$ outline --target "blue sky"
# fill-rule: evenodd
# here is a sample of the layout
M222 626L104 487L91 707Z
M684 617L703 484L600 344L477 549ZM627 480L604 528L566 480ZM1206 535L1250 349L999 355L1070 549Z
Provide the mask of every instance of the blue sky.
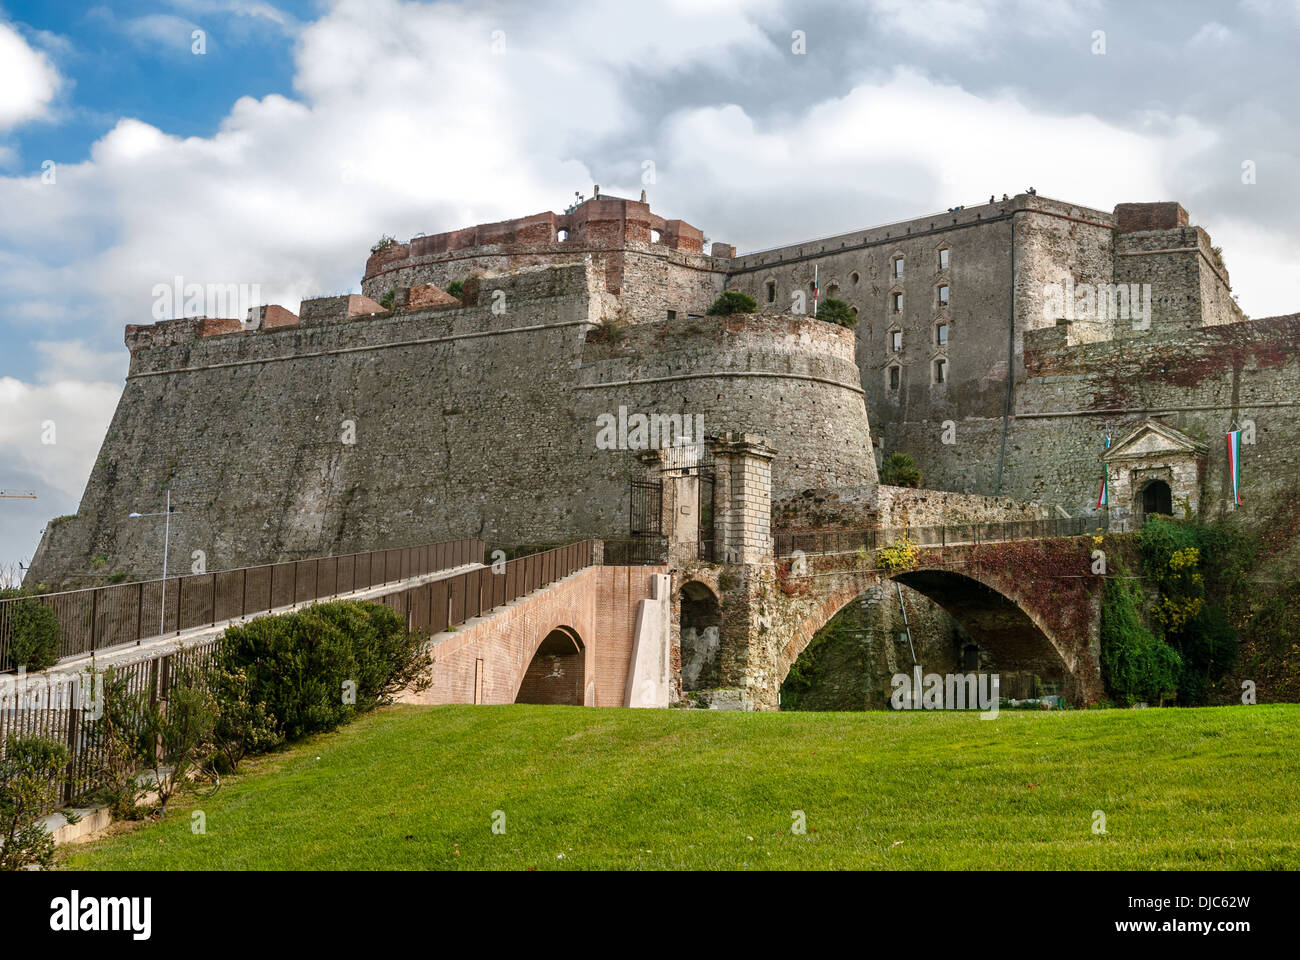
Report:
M708 0L436 3L360 0L299 4L257 0L163 0L110 4L0 2L0 488L36 488L39 501L0 501L0 567L30 556L49 517L74 512L126 375L123 325L153 321L154 286L181 275L188 282L258 285L263 299L295 309L301 297L356 289L368 248L380 235L409 236L564 207L576 190L636 196L644 185L657 212L686 220L745 251L923 214L1034 186L1043 194L1105 209L1125 201L1177 199L1222 247L1244 310L1257 317L1300 310L1300 129L1294 103L1300 0L1152 0L1141 4L1088 0L807 0ZM193 30L204 30L205 53L193 52ZM41 443L49 422L57 426L57 443Z

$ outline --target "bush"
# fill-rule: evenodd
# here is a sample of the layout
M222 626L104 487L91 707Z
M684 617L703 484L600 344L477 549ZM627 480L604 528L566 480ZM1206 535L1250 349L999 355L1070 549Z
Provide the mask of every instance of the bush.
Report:
M743 292L735 290L726 290L717 298L707 311L707 315L726 315L755 313L758 308L757 301Z
M265 703L254 703L246 671L242 668L233 668L219 663L208 672L208 681L216 702L217 716L212 733L215 763L222 774L237 772L239 764L246 755L271 749L278 741L275 717L268 712Z
M35 736L17 737L12 735L5 744L4 758L0 760L0 870L13 871L30 864L49 866L54 854L54 839L37 820L57 804L59 797L59 777L67 762L67 749L59 743Z
M922 481L922 475L915 460L910 454L895 452L885 460L880 472L880 483L887 485L916 488L920 488Z
M12 606L10 660L13 667L24 666L29 670L40 670L50 667L57 661L60 633L58 621L53 611L34 597L25 597Z
M394 309L396 302L396 288L391 288L381 296L377 302L385 309L390 310Z
M817 309L816 318L828 322L849 328L856 326L858 318L848 303L840 299L834 298L828 298L821 302Z
M277 743L336 728L357 713L389 701L402 688L425 689L431 657L423 648L423 637L407 632L401 617L385 605L354 601L317 604L297 613L263 617L227 628L219 666L226 671L243 671L247 680L247 701L250 710L263 710Z
M450 282L447 287L445 292L458 299L462 299L464 290L464 282L458 279Z

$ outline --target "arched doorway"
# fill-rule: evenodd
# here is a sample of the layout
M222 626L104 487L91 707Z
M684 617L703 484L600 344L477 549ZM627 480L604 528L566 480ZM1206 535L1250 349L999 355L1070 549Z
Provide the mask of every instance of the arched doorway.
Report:
M720 685L720 639L721 611L718 599L707 586L696 581L690 581L683 585L680 592L680 666L683 691L712 688Z
M1143 520L1153 514L1172 515L1172 496L1169 484L1162 480L1152 480L1143 487L1141 495L1141 512Z
M555 628L543 639L527 669L515 700L518 704L551 704L584 705L585 658L582 644L574 634L563 628Z

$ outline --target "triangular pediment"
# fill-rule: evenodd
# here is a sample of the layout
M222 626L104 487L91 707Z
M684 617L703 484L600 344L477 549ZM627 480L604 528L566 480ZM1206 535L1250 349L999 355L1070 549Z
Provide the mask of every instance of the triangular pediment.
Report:
M1180 431L1154 420L1147 420L1140 424L1112 446L1102 459L1107 462L1116 460L1143 459L1156 456L1195 457L1205 456L1207 450L1206 445Z

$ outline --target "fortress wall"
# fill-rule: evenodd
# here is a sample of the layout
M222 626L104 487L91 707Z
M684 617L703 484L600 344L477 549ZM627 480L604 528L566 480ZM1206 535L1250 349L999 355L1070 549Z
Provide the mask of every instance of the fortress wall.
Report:
M472 531L494 542L557 541L605 530L612 504L585 502L588 459L572 409L565 401L591 319L587 272L580 266L501 278L511 309L495 316L489 306L358 318L315 327L244 333L139 350L76 518L59 525L35 556L33 578L58 583L67 573L86 573L94 556L104 553L112 562L100 573L158 574L161 533L156 520L127 519L128 512L160 510L166 488L173 490L172 568L188 568L191 550L204 549L208 569L441 540ZM344 420L355 423L355 444L343 443Z
M158 520L126 518L131 511L154 512L172 489L172 570L189 568L192 551L204 550L207 570L476 535L498 545L567 541L585 536L625 536L629 526L628 479L642 472L637 450L597 450L597 416L626 404L630 411L702 414L709 432L736 429L768 434L781 452L778 482L809 487L875 481L867 423L852 361L852 333L832 325L798 318L705 318L629 326L623 343L586 343L598 326L602 278L594 264L526 270L491 280L505 292L507 311L494 315L489 290L479 290L477 306L318 319L311 325L201 336L203 324L187 319L131 330L131 371L76 517L52 528L33 560L33 581L80 585L100 553L110 559L95 575L157 575L161 565ZM355 443L344 443L345 420L355 425ZM742 371L774 374L766 377L732 377Z
M592 336L587 342L575 396L580 418L594 425L600 413L617 414L620 404L630 412L703 415L705 434L716 435L728 430L764 435L777 454L772 467L773 495L778 497L803 488L874 483L877 477L866 413L853 359L854 338L851 330L806 317L748 315L674 319L625 327L614 337Z

